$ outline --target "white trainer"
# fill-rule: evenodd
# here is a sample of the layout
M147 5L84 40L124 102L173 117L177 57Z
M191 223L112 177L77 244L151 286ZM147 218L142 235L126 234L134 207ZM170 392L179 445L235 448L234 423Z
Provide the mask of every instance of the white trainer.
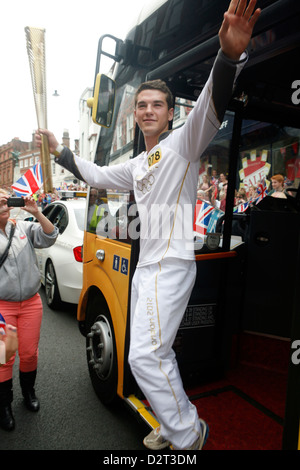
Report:
M149 449L154 450L158 450L163 449L170 446L173 447L169 441L163 438L160 432L160 426L154 429L145 437L143 442L145 446ZM204 446L207 440L209 432L209 428L206 422L199 418L199 420L201 431L200 435L193 444L189 447L184 450L201 450Z
M160 426L158 426L158 427L154 429L144 438L143 442L145 446L149 449L154 450L159 450L167 447L171 445L169 441L164 439L161 434L160 431Z
M204 446L207 440L209 432L209 428L205 421L199 418L200 427L201 429L201 433L197 440L189 447L184 450L201 450Z

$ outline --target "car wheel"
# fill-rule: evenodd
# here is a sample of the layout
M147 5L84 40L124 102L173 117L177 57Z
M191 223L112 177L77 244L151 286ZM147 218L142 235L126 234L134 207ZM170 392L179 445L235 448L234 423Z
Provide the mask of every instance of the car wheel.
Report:
M45 292L47 305L52 309L57 309L61 304L61 300L57 283L57 281L54 267L52 262L49 260L47 263L45 273Z
M113 327L110 315L107 311L100 312L95 309L89 311L87 321L87 331L86 342L87 358L90 377L94 389L97 395L104 404L110 404L116 400L117 396L118 369L117 364L117 357ZM94 305L97 306L95 301Z

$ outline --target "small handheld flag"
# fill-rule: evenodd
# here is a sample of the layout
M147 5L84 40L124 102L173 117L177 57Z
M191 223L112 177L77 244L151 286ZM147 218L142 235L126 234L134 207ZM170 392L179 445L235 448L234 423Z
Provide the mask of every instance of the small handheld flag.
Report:
M39 190L43 183L42 169L40 163L37 163L34 167L27 170L25 174L20 178L11 186L15 193L18 197L29 196L33 194Z
M268 194L267 187L265 179L259 183L257 187L257 191L258 197L255 202L257 204Z
M1 314L0 312L0 334L5 334L5 329L6 323L4 318Z
M214 208L211 204L201 200L198 200L196 204L194 218L194 231L198 232L201 236L206 234L211 215Z

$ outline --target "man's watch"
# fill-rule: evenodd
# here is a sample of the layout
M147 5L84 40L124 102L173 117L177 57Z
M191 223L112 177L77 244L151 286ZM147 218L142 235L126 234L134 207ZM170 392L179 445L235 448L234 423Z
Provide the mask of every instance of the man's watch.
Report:
M59 144L56 148L54 152L52 152L54 156L59 157L61 154L64 148L63 145Z

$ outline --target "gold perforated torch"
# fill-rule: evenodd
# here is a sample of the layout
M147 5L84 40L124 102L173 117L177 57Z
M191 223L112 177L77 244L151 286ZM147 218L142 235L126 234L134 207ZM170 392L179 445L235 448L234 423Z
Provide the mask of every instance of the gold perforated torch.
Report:
M37 118L39 128L47 129L47 100L46 77L45 43L45 29L29 27L25 27L27 50L33 89L34 98ZM48 141L47 137L43 135L40 160L42 169L44 192L52 192L52 177L50 155Z

